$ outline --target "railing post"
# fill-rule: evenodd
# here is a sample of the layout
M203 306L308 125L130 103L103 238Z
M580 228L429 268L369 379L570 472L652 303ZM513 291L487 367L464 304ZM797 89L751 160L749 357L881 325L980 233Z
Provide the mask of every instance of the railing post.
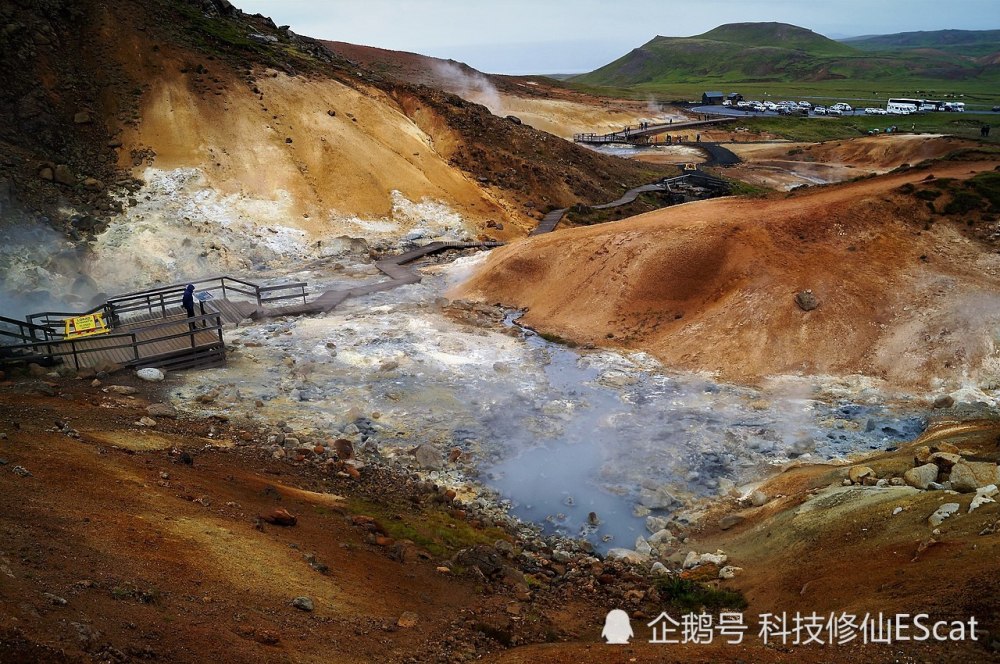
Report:
M71 340L70 342L75 365L76 369L78 370L80 369L79 360L77 353L77 350L75 345L75 341Z
M137 363L140 360L140 356L138 346L137 337L135 333L130 334L134 356Z
M164 300L163 293L159 294L160 305L162 316L162 318L166 318L165 302Z
M225 277L223 277L220 279L222 291L222 296L225 300L227 294L226 292Z

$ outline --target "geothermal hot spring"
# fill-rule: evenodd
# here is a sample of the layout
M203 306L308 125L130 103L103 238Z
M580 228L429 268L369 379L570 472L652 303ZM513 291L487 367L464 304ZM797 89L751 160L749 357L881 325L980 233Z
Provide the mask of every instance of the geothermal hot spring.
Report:
M328 315L265 321L226 332L231 352L228 368L187 373L172 395L185 410L248 412L272 422L283 420L297 431L328 437L351 435L373 438L384 456L413 464L412 448L430 442L445 454L456 447L467 453L473 465L425 471L437 483L467 486L461 495L468 500L499 500L515 515L547 532L589 539L598 550L634 546L649 513L683 519L693 511L700 499L740 487L744 492L772 468L794 458L839 459L856 452L882 449L916 436L925 426L918 404L887 396L862 381L782 378L758 390L720 383L708 376L668 371L648 355L572 349L514 329L517 312L510 312L498 327L478 327L456 322L445 313L442 296L486 256L482 254L424 268L424 282L345 302ZM323 267L287 276L309 282L318 291L379 279L373 267L360 264L336 271ZM209 390L220 391L215 403L203 406L194 399Z

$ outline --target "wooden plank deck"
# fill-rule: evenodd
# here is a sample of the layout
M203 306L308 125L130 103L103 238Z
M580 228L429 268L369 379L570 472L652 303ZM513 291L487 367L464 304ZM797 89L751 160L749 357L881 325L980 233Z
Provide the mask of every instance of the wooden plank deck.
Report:
M51 344L52 351L58 353L76 350L76 355L64 355L64 361L71 366L93 367L108 363L127 365L141 365L143 359L186 350L209 349L220 345L218 331L212 328L206 329L199 327L191 335L186 313L171 315L167 319L139 317L145 320L133 321L114 329L113 334L133 332L136 337L138 358L128 339L103 336L98 336L71 341L63 341ZM150 323L171 323L175 324L148 329Z

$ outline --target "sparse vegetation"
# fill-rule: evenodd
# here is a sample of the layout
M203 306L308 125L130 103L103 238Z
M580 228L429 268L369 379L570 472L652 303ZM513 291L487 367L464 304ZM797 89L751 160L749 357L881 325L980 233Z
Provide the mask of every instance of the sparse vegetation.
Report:
M438 558L448 558L460 549L482 544L492 545L498 540L506 538L505 532L497 528L475 529L466 520L456 518L442 509L428 508L421 511L417 519L402 510L394 511L391 505L378 504L359 498L351 498L348 502L348 509L351 513L371 515L377 519L389 536L397 540L409 540Z
M678 608L691 611L705 610L710 611L717 611L725 609L743 610L749 605L741 591L717 588L691 580L672 576L656 579L655 586L666 603Z

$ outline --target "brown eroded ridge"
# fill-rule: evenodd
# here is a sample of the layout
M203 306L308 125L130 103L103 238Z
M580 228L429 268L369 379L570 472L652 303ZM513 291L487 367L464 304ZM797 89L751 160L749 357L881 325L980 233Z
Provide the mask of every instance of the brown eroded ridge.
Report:
M574 342L650 351L670 367L717 372L728 380L753 382L777 373L834 374L868 374L898 385L925 384L931 377L956 377L963 371L976 371L991 347L978 336L976 320L991 311L981 306L1000 287L1000 260L992 246L963 237L958 224L928 223L931 215L924 203L896 192L900 186L930 178L962 178L996 168L997 162L945 162L924 168L787 196L774 195L766 199L726 198L671 207L612 224L557 232L496 250L481 271L460 289L465 295L526 309L523 323ZM807 313L795 305L795 294L810 289L821 304ZM949 325L956 317L969 325L956 330Z

